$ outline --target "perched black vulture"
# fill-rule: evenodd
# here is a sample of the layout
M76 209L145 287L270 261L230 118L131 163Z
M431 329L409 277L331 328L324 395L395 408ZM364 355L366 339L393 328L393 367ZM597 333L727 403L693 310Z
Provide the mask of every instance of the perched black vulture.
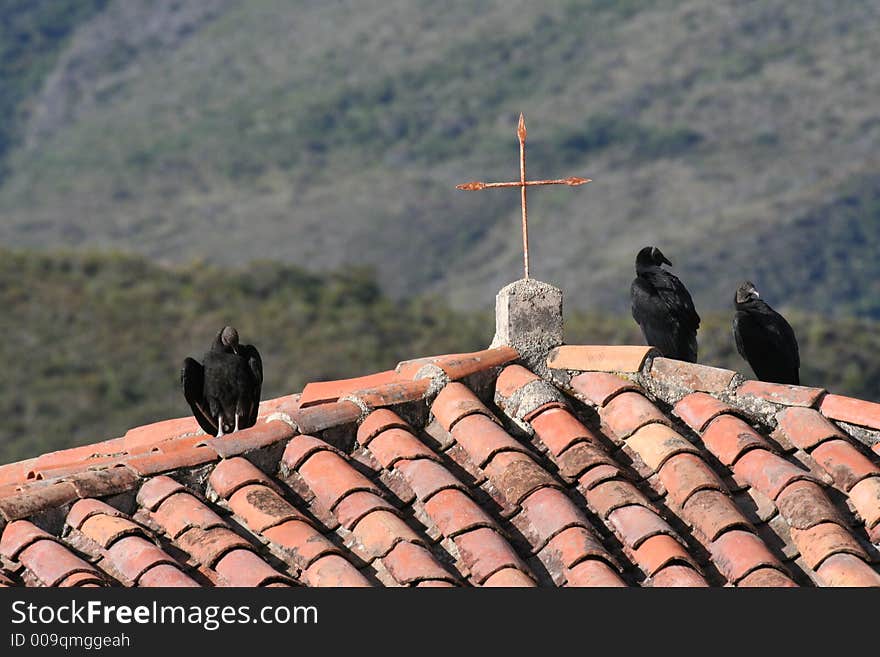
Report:
M205 353L202 364L192 358L185 358L181 374L181 381L185 397L199 424L206 433L219 437L227 433L250 427L256 423L263 379L262 361L258 350L252 345L240 344L237 330L227 325L216 336L209 350Z
M768 382L799 385L799 369L800 363L798 345L794 331L788 322L759 297L758 291L751 282L743 282L737 290L734 301L736 311L733 321L733 331L738 352L750 365L759 380Z
M686 288L676 276L661 267L662 264L672 265L658 248L649 246L641 249L637 255L635 266L637 275L631 286L632 314L641 329L647 343L655 347L667 357L696 363L698 351L696 334L700 324L700 318L696 311L691 297Z

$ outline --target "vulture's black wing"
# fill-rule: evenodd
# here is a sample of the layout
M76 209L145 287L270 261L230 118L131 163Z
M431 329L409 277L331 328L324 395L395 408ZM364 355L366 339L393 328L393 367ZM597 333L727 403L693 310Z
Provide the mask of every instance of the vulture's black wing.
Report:
M684 284L673 274L662 269L659 275L652 277L651 281L669 312L674 321L675 333L674 339L676 358L696 363L698 354L697 339L697 331L700 325L700 318L695 308L692 298Z
M636 278L631 285L632 315L641 328L646 341L650 345L656 347L665 356L672 357L676 352L675 332L670 324L671 320L669 310L663 300L656 292L648 282L640 278Z
M733 323L733 333L737 350L741 357L747 361L750 361L745 343L745 337L749 329L748 328L749 319L747 313L741 311L737 311L734 316Z
M252 426L256 423L261 395L261 388L263 380L263 371L262 360L257 348L252 345L240 345L239 351L242 357L246 359L249 368L253 376L253 386L251 394L252 403L246 414L246 422L245 426Z
M733 328L738 351L749 363L759 379L778 383L799 384L799 372L800 362L798 344L792 327L782 316L767 306L759 311L740 311L735 314Z
M194 416L201 428L209 435L216 435L218 430L215 422L211 420L204 394L204 368L197 360L188 357L184 361L181 373L181 382L185 397L191 408Z
M697 342L696 335L700 320L689 293L679 279L667 272L663 271L648 277L637 277L633 282L631 289L632 309L633 317L641 327L646 340L651 345L656 347L667 357L696 362L697 358Z

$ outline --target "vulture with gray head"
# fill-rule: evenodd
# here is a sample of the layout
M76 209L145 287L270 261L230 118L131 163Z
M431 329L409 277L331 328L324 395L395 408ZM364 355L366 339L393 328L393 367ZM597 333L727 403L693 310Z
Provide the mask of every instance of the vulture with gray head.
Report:
M800 362L798 344L794 331L786 319L761 299L753 283L746 281L740 285L736 292L734 302L736 312L733 321L733 332L738 352L749 363L758 379L762 381L786 384L799 385L799 370Z
M190 357L185 359L181 373L181 381L185 397L202 429L207 433L217 437L252 426L256 423L263 379L262 361L258 351L254 346L240 343L238 332L232 327L226 326L217 335L201 363Z

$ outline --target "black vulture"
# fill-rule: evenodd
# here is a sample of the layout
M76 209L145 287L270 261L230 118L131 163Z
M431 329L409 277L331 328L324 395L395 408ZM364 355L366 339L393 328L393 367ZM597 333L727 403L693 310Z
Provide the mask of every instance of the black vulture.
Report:
M799 370L800 362L798 346L794 331L785 318L763 301L753 283L747 281L741 284L736 292L734 302L736 312L733 321L733 332L738 352L749 363L758 379L762 381L777 383L799 385Z
M262 362L258 350L252 345L240 344L238 332L232 327L226 326L216 336L209 350L205 353L202 364L192 358L185 358L181 374L181 381L185 397L202 429L208 434L220 437L228 433L253 426L256 422L260 400L263 377Z
M677 277L660 266L672 264L658 248L649 246L641 249L637 255L635 265L637 275L631 286L632 314L641 329L647 343L655 347L666 357L692 362L697 362L698 349L696 336L700 321L689 292Z

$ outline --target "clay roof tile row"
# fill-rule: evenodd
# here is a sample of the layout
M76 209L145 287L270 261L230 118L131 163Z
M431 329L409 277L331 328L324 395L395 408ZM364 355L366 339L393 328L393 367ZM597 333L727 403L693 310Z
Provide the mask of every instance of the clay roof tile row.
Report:
M56 586L707 586L880 585L877 546L880 541L880 405L830 394L820 389L747 381L732 371L666 359L647 347L565 346L551 351L545 377L527 369L509 347L402 362L396 369L357 379L311 384L300 394L264 401L257 426L218 439L202 434L190 417L133 429L119 438L0 466L0 586Z

